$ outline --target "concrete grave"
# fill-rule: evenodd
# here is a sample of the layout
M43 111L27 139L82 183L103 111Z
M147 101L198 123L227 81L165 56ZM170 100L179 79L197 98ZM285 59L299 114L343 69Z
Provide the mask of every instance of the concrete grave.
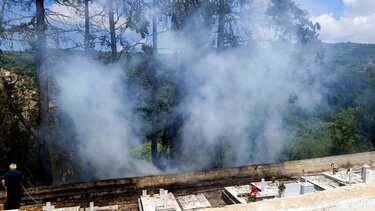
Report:
M306 191L314 192L314 186L310 183L304 183L298 182L296 183L289 183L285 184L286 187L284 195L286 197L290 196L294 196L303 194L302 191L303 188L305 192Z
M363 165L362 168L362 173L361 171L362 177L362 181L365 183L367 183L375 181L375 171L370 169L370 166L366 165Z
M106 206L101 207L97 206L94 206L94 202L90 202L90 207L86 208L85 207L85 211L114 211L119 209L119 206L118 205Z
M249 185L244 185L240 186L232 186L224 187L224 191L222 193L222 197L226 204L246 204L247 202L245 198L243 197L242 196L249 192Z
M306 177L306 181L307 181L315 186L316 189L321 190L328 190L336 188L340 186L341 185L342 187L342 184L338 182L328 178L322 175L317 175L315 176L308 176Z
M276 197L280 194L278 192L278 188L277 186L278 182L277 181L273 183L274 182L268 181L264 181L264 179L262 179L261 182L251 183L253 184L261 191L257 193L257 198L261 199L272 198Z
M235 203L240 204L244 204L248 203L246 197L244 196L250 192L249 185L243 185L241 186L232 186L224 187L224 192L223 190L222 196L223 200L228 204L233 204ZM253 183L252 184L256 186L259 191L257 193L257 199L265 199L274 198L278 196L279 195L277 186L277 182L273 183L270 181L266 181L262 180L261 182L257 182Z
M44 205L42 208L43 211L78 211L80 210L80 206L68 207L58 208L54 208L56 207L52 205L51 202L47 202L45 207Z
M152 195L154 196L146 195L143 193L138 202L139 202L139 209L142 211L181 211L181 209L178 204L173 194L168 192L167 190L164 190L157 194Z
M76 207L71 207L57 208L53 209L53 211L79 211L80 210L80 206L74 206Z
M212 206L203 194L199 194L197 195L191 195L181 196L177 197L178 202L182 209L183 210L195 210L197 209L208 208Z
M303 194L315 192L315 190L314 185L308 182L301 182L300 193L301 194Z
M51 202L47 202L45 207L44 205L42 208L43 211L54 211L55 207L56 206L51 205Z
M322 173L323 176L336 182L339 183L339 186L344 186L346 185L360 183L364 181L361 176L362 175L356 174L351 170L349 169L350 170L339 171L335 174L331 173L333 172L328 172ZM372 171L373 170L365 170L368 176L367 179L370 179Z

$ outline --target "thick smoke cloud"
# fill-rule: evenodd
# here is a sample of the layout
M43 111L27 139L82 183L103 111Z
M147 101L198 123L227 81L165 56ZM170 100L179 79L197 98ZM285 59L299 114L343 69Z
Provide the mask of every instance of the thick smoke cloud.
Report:
M241 165L254 163L275 161L293 131L287 128L284 122L285 113L292 106L309 111L320 101L319 85L307 81L314 73L296 60L296 50L293 46L268 43L263 45L259 44L253 50L245 49L231 50L222 54L212 53L205 56L201 59L189 64L184 77L186 95L177 109L185 119L181 134L182 138L182 149L187 156L185 164L187 169L205 168L211 165L221 145L232 151L229 156L229 165Z
M76 133L77 137L77 148L81 160L77 163L84 168L94 168L92 172L96 178L110 178L135 175L157 173L156 169L147 163L132 157L131 150L140 145L140 141L135 134L135 125L131 124L137 122L136 117L132 116L132 103L126 99L127 94L125 89L123 72L118 66L105 66L92 60L82 57L72 57L65 62L58 72L55 79L58 91L56 95L56 100L60 111L65 113L71 118L75 131L66 131Z
M230 48L223 52L209 51L206 47L205 39L202 35L207 33L207 29L193 23L188 23L184 33L174 34L163 39L165 46L171 49L177 49L176 57L181 59L175 67L180 77L178 82L183 93L182 99L175 112L183 118L183 125L180 131L182 141L181 145L183 170L191 170L218 167L222 165L219 160L224 157L224 166L232 166L266 162L276 162L285 146L296 132L285 120L290 109L298 109L307 113L312 112L321 101L322 88L317 79L321 69L316 59L318 45L298 43L295 39L299 36L292 26L282 26L273 22L270 16L266 14L266 7L254 5L257 9L256 16L249 14L240 14L238 22L242 23L243 31L251 31L253 42L244 47ZM288 29L290 39L283 40L278 38L283 32L277 31L281 28ZM200 36L196 39L188 34L189 30ZM257 1L259 5L264 5L264 1Z
M166 74L176 76L175 81L182 95L178 104L173 110L175 115L182 119L182 124L178 131L181 141L178 147L181 152L179 170L193 170L223 166L218 159L224 158L226 166L231 166L276 161L282 151L283 147L293 135L295 131L285 123L285 114L293 107L309 112L314 110L315 106L320 103L320 87L318 82L313 80L320 70L314 61L314 46L297 44L295 40L285 41L277 41L276 29L281 27L272 24L271 18L263 11L263 16L256 15L257 20L238 20L238 22L251 23L242 27L249 27L244 31L252 31L254 41L247 46L229 49L219 53L209 48L212 41L207 28L191 23L186 24L187 28L177 33L166 33L159 39L167 41L159 45L177 51L170 62L167 69L175 72ZM134 107L133 102L125 99L136 90L126 90L123 72L117 66L104 66L87 59L75 58L66 63L56 78L58 89L56 100L61 110L69 115L74 123L77 136L77 146L81 156L82 165L89 163L98 178L108 178L159 173L151 164L132 157L132 150L141 144L140 139L135 132L142 127L138 117L132 115ZM176 166L166 166L168 171L176 171ZM268 25L261 28L262 22ZM242 18L250 18L247 14ZM197 38L191 36L192 31Z

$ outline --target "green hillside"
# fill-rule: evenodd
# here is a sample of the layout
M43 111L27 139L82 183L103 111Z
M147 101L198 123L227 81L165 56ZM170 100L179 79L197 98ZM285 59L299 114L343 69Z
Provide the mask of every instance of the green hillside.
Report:
M325 63L327 67L335 70L342 71L363 71L375 66L375 44L361 44L346 42L348 43L344 43L326 44L324 45L325 51Z

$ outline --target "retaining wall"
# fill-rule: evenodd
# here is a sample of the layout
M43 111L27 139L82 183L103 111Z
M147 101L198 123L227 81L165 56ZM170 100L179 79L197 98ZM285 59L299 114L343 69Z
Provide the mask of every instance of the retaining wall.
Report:
M95 181L96 182L76 183L28 188L27 191L33 198L40 202L45 202L49 201L53 202L64 201L64 202L87 201L106 198L127 197L131 200L135 200L140 195L142 189L152 190L156 191L160 188L164 188L176 193L184 191L191 191L203 189L211 187L221 187L231 185L247 184L252 181L258 180L275 176L279 178L297 177L305 173L315 173L330 170L331 163L335 162L341 167L348 167L361 165L365 164L372 165L375 160L375 151L369 152L319 158L284 162L285 163L255 165L191 172L184 173L137 177ZM30 197L25 194L22 200L24 204L32 203ZM5 200L4 194L0 193L0 202Z

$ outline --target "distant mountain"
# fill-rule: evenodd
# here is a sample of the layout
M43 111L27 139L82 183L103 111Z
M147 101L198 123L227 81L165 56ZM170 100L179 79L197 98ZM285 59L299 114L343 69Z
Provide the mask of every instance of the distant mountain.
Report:
M324 58L325 65L329 70L344 71L365 71L370 69L375 66L375 44L361 44L348 42L344 43L324 44L325 52L325 60Z
M347 42L345 43L325 43L324 46L325 51L324 64L325 68L330 71L365 71L371 69L375 67L375 44L362 44ZM10 69L19 74L23 75L34 76L35 72L35 59L34 55L30 52L4 51L0 52L0 66L6 69ZM102 58L104 58L106 53L104 52L97 58L99 59L106 60Z

